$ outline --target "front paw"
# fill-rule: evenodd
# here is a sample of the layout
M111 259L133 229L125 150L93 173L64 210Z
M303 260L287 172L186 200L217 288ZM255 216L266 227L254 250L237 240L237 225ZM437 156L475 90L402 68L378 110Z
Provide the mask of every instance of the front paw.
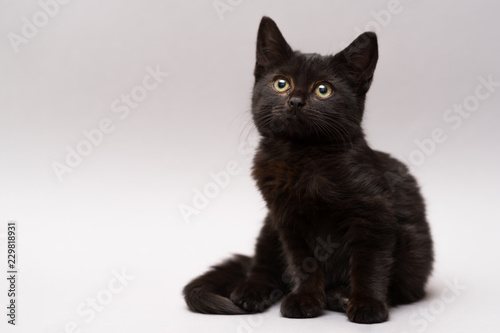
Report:
M230 294L230 298L234 303L247 312L252 313L262 312L274 303L278 299L273 299L273 295L283 293L269 285L250 281L246 281L241 284Z
M388 320L389 314L387 304L381 301L373 299L350 299L347 308L347 315L349 320L356 323L370 324L375 323L379 323L384 322Z
M284 317L293 318L310 318L320 316L324 307L324 295L316 295L305 293L292 293L286 297L283 301L281 305L281 312Z

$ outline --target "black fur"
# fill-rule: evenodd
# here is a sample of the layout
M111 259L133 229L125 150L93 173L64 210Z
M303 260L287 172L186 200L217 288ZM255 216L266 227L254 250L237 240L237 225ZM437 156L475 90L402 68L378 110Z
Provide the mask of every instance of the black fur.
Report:
M316 317L325 309L346 312L349 320L359 323L379 323L387 320L389 306L417 301L424 296L424 289L432 269L433 249L423 201L416 182L403 164L384 153L372 150L365 140L361 126L366 94L371 84L378 57L377 39L375 33L364 33L344 50L333 56L300 53L291 49L272 20L264 16L259 26L252 107L254 121L262 137L254 162L253 175L266 202L269 212L257 241L254 257L236 256L194 280L183 289L190 310L206 313L238 314L260 312L284 296L281 306L282 316L294 318ZM314 93L320 84L332 87L333 95L323 98ZM277 79L285 79L291 85L288 90L280 92L272 86Z

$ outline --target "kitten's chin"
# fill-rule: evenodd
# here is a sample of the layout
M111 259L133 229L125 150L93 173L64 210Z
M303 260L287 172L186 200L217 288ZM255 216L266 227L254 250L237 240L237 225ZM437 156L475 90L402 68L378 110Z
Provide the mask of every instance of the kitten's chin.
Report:
M309 123L306 120L296 117L286 119L286 122L275 122L271 125L265 128L260 130L261 134L269 140L279 139L288 141L306 143L316 145L320 144L333 145L338 145L345 148L346 144L351 144L355 136L349 136L338 129L329 129L321 128Z
M290 114L281 113L275 115L270 119L256 117L254 120L260 133L267 139L272 141L275 139L307 142L313 144L345 144L346 140L351 142L351 138L346 136L346 130L328 128L323 126L319 126L313 119L309 119L306 114L298 114L294 115Z
M285 117L275 118L275 120L269 124L268 131L266 132L271 132L273 137L277 137L294 141L298 140L309 141L321 141L327 138L323 138L320 136L318 136L318 132L314 131L312 126L306 120L299 116L293 115L291 116L289 115Z
M276 117L274 121L270 125L270 129L276 134L281 134L287 136L298 137L302 137L306 135L307 130L308 126L306 121L300 117L296 115L288 115L280 117Z

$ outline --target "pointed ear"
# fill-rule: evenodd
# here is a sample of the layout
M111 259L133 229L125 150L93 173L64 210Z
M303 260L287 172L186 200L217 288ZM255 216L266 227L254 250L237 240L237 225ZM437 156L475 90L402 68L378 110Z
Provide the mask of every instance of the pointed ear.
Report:
M257 39L256 62L254 74L257 81L267 71L275 65L289 58L293 53L292 49L287 43L276 24L271 18L264 16L260 23Z
M371 84L378 59L378 47L376 34L372 32L365 32L357 38L348 46L334 57L345 63L346 69L345 74L353 83L358 92L363 94L367 92Z

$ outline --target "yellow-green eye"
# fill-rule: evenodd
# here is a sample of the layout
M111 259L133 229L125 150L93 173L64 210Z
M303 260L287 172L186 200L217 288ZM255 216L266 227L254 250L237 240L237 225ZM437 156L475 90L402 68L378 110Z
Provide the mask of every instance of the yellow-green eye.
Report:
M332 93L333 92L331 86L327 84L320 84L315 88L315 92L318 97L324 98L329 97Z
M278 92L284 92L290 89L290 85L289 83L286 79L280 78L275 80L273 85L274 89Z

